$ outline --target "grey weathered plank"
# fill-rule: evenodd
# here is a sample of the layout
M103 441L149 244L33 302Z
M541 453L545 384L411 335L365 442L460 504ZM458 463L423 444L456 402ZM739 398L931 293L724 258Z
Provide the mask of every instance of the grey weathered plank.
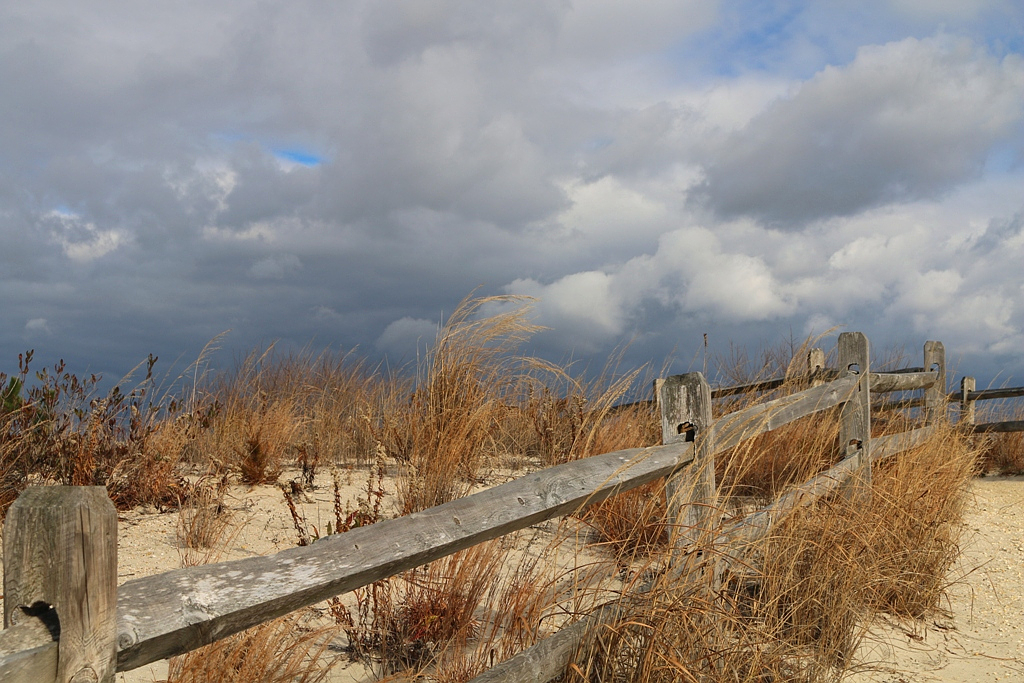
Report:
M719 387L711 390L711 395L713 399L756 392L769 391L780 387L787 382L787 378L772 378L774 379L763 380L741 385L737 385L728 387Z
M824 362L824 353L819 349L812 349L809 355L809 363L813 363L811 372L805 375L789 378L776 378L740 385L712 388L711 392L712 400L731 396L777 389L788 382L808 382L813 386L817 386L824 381L837 379L840 373L816 364ZM935 382L937 373L918 367L913 367L883 372L870 372L871 391L879 393L926 388ZM641 405L651 405L650 399L613 406L612 410L621 410ZM1001 398L1024 395L1024 387L1017 390L1010 389L1006 391L1020 391L994 397ZM959 401L959 395L950 393L949 398ZM991 390L999 393L1004 390Z
M574 512L581 507L665 476L692 460L692 444L682 443L643 449L631 449L583 459L537 472L500 486L414 514L328 537L310 546L289 549L270 556L181 569L155 576L136 579L121 585L118 595L118 670L126 670L193 649L272 618L550 518Z
M781 496L773 503L725 527L714 541L716 546L754 541L763 537L784 514L801 505L809 504L821 497L835 492L854 475L858 467L858 457L845 459L828 470L795 487ZM872 440L871 459L874 463L919 445L932 435L935 427L929 426L897 434L880 437Z
M924 391L925 404L923 415L926 424L931 424L938 420L945 411L946 379L946 365L944 345L937 341L927 341L924 345L923 353L924 359L924 367L929 370L935 370L938 375L938 380Z
M738 444L744 439L779 427L789 422L842 403L857 384L857 377L848 377L789 396L743 410L724 417L716 423L714 452L720 452ZM603 623L613 621L623 608L621 602L617 601L599 607L590 615L561 630L532 647L474 678L470 683L496 683L500 681L548 681L562 674L570 658L589 630ZM678 425L663 423L664 435L671 436L672 427L678 432ZM809 494L791 494L785 501L796 500ZM716 537L716 546L722 538Z
M828 380L836 379L838 375L834 370L827 369L822 366L812 366L812 372L801 376L786 378L776 378L758 381L746 384L726 387L711 388L711 399L717 399L732 396L765 391L776 389L787 383L809 382L814 386ZM615 405L609 411L614 412L620 411L640 406L650 406L657 401L647 400L633 402ZM811 354L811 362L819 362L824 363L824 355ZM813 353L821 349L812 349ZM657 383L664 380L656 380Z
M604 623L614 622L625 608L622 600L628 597L604 604L585 617L472 679L471 683L496 683L508 681L550 681L563 673L571 658L590 630ZM722 529L715 537L713 544L719 548L728 545L736 548L738 557L743 546L763 538L786 513L799 506L810 504L822 496L833 493L856 472L859 466L858 457L846 459L827 471L796 487L783 495L775 502ZM876 461L891 456L920 444L933 433L934 427L925 427L908 432L879 438L873 441L872 459ZM649 588L649 583L636 592L640 595Z
M975 433L1000 433L1019 432L1024 431L1024 421L1019 420L1017 421L1007 421L990 423L974 424L972 430Z
M813 363L811 372L807 375L791 378L775 378L737 386L712 388L712 399L775 389L789 382L810 381L813 386L824 379L838 379L839 373L824 367L824 355L821 349L813 349L809 355L809 363ZM871 390L875 392L884 392L919 389L931 386L936 380L937 372L918 367L914 367L884 372L870 372Z
M961 379L961 390L959 399L960 405L959 419L961 423L968 424L974 424L976 420L976 408L975 399L973 395L975 391L976 381L974 377L966 376Z
M880 460L910 449L919 445L932 436L935 426L924 426L910 431L878 437L872 441L872 460L876 462Z
M10 627L25 615L23 607L33 608L42 603L55 609L60 625L56 681L96 681L110 683L114 678L117 587L117 515L104 487L62 486L37 486L27 488L11 506L4 524L4 625Z
M825 365L826 361L824 350L820 348L812 348L808 353L807 358L808 370L811 378L810 383L810 387L816 387L822 385L829 378L825 377L826 367Z
M812 349L808 356L810 372L798 376L774 378L736 386L712 388L711 393L712 400L737 395L774 390L788 383L793 384L805 382L815 386L821 382L838 378L838 372L824 368L824 352L819 349Z
M871 484L871 465L870 454L871 450L870 373L870 354L869 343L865 335L859 332L845 332L840 334L838 341L838 362L840 372L852 373L859 381L848 402L843 405L840 424L839 439L840 450L847 456L859 458L860 465L856 477L847 488L847 495L853 498L869 499L872 493Z
M872 393L882 393L898 391L904 391L927 388L932 386L938 381L938 373L934 371L928 372L902 373L870 373L870 389Z
M785 514L799 506L809 504L822 497L837 492L861 467L860 456L854 455L843 460L828 470L801 484L781 496L773 504L758 510L726 527L715 539L715 545L733 547L741 551L729 553L735 556L741 555L743 546L763 538Z
M266 620L486 540L576 509L585 503L598 502L614 492L627 490L671 473L692 459L692 445L675 445L618 452L563 465L421 513L332 537L307 548L295 548L273 556L185 569L126 582L118 593L118 670L131 669L162 658L190 650ZM841 402L852 381L842 380L743 411L732 425L734 438L745 438ZM517 501L516 507L505 505L505 501Z
M879 374L893 374L916 373L921 373L926 372L926 368L922 367L909 367L905 368L897 369L885 371Z
M57 679L58 646L57 637L58 629L55 613L51 610L49 614L43 617L26 615L19 619L17 624L0 631L0 681L7 683L48 683Z
M1009 387L1005 388L979 390L978 391L970 390L969 397L971 401L1012 398L1024 396L1024 387ZM954 401L963 401L963 391L948 394L947 398Z
M856 377L833 381L830 385L818 387L726 416L716 424L714 451L724 450L751 436L777 428L789 422L842 403L858 381ZM615 619L624 607L617 601L602 606L586 617L473 679L470 683L492 683L521 680L548 681L560 675L589 629ZM857 459L852 459L783 496L771 509L760 510L749 524L738 524L715 537L714 544L718 545L725 541L735 542L744 531L750 534L767 532L771 521L798 504L812 501L816 497L835 490L855 468ZM663 438L670 438L676 425L663 418Z
M491 668L472 679L469 683L499 683L513 681L547 682L562 675L571 659L593 629L598 627L602 624L616 621L627 607L621 600L615 600L595 608L592 612L528 648Z
M840 448L850 454L854 450L863 450L867 456L870 437L870 390L869 349L867 340L863 333L855 332L846 332L839 335L838 348L840 371L854 373L858 383L849 400L843 407L840 431Z
M670 525L672 544L676 549L690 544L709 531L712 523L712 504L716 493L714 453L714 425L711 413L710 387L701 373L689 373L670 377L657 385L661 416L663 444L691 443L695 450L695 459L688 468L676 470L666 481L666 498L667 520Z
M897 400L884 400L875 402L871 405L874 411L885 411L902 410L922 407L926 404L924 398L908 398Z
M718 453L736 446L744 440L765 432L771 431L795 420L838 405L848 400L858 381L856 376L844 378L788 396L741 410L722 417L716 424L715 444L714 451Z

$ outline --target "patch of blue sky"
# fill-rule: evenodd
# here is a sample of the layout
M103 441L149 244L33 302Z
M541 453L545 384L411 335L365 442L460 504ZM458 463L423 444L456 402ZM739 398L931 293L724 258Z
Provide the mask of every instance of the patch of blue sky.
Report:
M262 149L280 161L307 167L314 167L320 165L326 160L325 156L306 148L293 146L281 147L266 143L253 136L243 133L231 131L219 131L209 136L216 142L229 144L253 142L259 144Z
M292 148L288 149L276 149L272 150L274 155L280 160L289 162L308 167L320 165L324 161L324 157L313 152L298 148Z
M697 66L703 75L710 77L734 77L753 71L777 71L778 63L784 61L804 11L804 3L796 2L764 3L752 0L727 0L720 5L717 20L711 27L685 40L678 46L673 56L683 68Z
M683 71L692 73L695 67L704 78L732 78L753 72L770 73L775 76L805 80L829 65L840 66L854 60L858 47L867 44L878 44L900 39L911 33L906 24L883 10L881 5L869 2L864 5L804 0L786 0L768 3L757 0L724 0L720 6L717 21L709 28L681 42L670 57Z
M1024 147L1021 140L1017 140L1015 144L1002 144L992 149L987 156L984 166L984 174L1013 173L1019 172L1024 167Z
M991 53L998 57L1004 57L1011 54L1024 55L1024 21L1020 21L1012 30L991 30L987 31L984 40L986 46Z

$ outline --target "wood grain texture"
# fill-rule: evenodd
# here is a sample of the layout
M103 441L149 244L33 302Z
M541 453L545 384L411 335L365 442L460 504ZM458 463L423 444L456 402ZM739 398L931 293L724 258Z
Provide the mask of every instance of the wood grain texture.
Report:
M975 433L1002 433L1019 432L1024 431L1024 421L1005 421L1001 422L975 424L972 431Z
M904 410L922 407L926 404L923 398L907 398L909 399L891 400L885 400L874 402L872 406L875 411L889 411Z
M714 425L712 420L710 386L700 372L669 377L658 386L662 426L662 444L687 443L694 448L694 460L689 466L676 471L666 481L666 506L671 538L670 543L679 551L710 531L715 494Z
M742 557L745 551L745 546L761 539L789 512L798 506L810 504L822 497L835 493L854 476L861 466L860 458L856 455L845 459L833 467L785 493L769 506L762 508L727 527L715 539L715 546L728 549L728 555L735 559Z
M938 380L938 373L934 371L928 372L898 373L869 373L871 393L881 393L922 389L934 386Z
M58 645L59 626L54 609L41 616L22 616L16 625L0 630L0 681L7 683L49 683L57 679Z
M562 676L572 658L594 629L599 628L602 624L611 623L619 619L627 607L620 599L600 606L584 617L563 628L531 647L498 664L472 679L469 683L501 683L526 681L543 683Z
M926 440L931 437L935 430L935 426L926 426L905 432L878 437L872 441L872 458L874 462L893 456L920 445Z
M323 539L310 547L290 549L276 555L184 569L126 582L117 593L116 623L117 671L122 671L197 648L254 625L499 536L578 509L662 477L670 477L677 491L694 476L681 469L706 455L711 464L714 454L739 444L743 440L828 408L845 404L843 415L855 414L848 406L869 402L871 390L895 391L944 386L939 364L934 371L914 368L894 373L868 373L867 339L845 339L840 335L840 364L856 363L860 374L848 374L823 385L734 413L712 424L709 407L713 392L702 378L667 390L668 384L660 381L655 391L664 406L674 405L670 413L662 412L665 446L616 452L554 467L429 510ZM929 427L877 439L828 471L781 496L775 503L716 533L714 543L745 543L761 537L790 509L832 493L875 460L893 455L922 442L933 430ZM60 644L28 620L0 633L0 681L50 681L47 667L57 667ZM505 676L543 681L552 660L566 661L586 629L614 614L615 605L606 605L590 620L542 642L550 654L539 656ZM27 572L47 576L46 553L15 551L14 555L31 557ZM976 431L1024 431L1024 421L976 425ZM703 528L707 520L690 519L683 507L701 508L694 498L676 511L684 527ZM18 601L38 590L19 587L18 569L6 594ZM806 378L837 377L841 373L827 369ZM870 414L856 423L861 433L870 429ZM694 441L687 441L680 424L693 426ZM9 537L24 539L30 535L4 533L5 557ZM961 388L973 401L982 393Z
M849 399L858 383L858 377L851 376L836 380L824 385L741 410L722 417L716 422L714 452L719 453L738 445L744 440L765 432L771 431L797 419L840 405Z
M111 682L114 677L117 586L117 519L116 512L103 487L47 486L27 488L11 506L4 525L4 626L14 626L23 612L20 607L33 607L43 603L54 608L60 623L56 682L61 683Z
M641 594L650 587L648 583L634 594L601 606L589 615L474 678L470 683L496 683L508 681L550 681L562 675L571 658L592 629L616 620L625 610L631 596ZM777 501L724 528L717 533L713 542L721 556L743 561L745 547L763 538L790 511L802 505L808 505L823 496L836 493L843 484L853 476L860 464L855 457L842 462L782 495ZM933 433L934 427L926 427L903 433L875 439L872 453L875 461L896 455L923 442Z
M1008 387L1004 388L977 390L970 390L970 399L973 401L1024 397L1024 387ZM962 389L961 391L948 394L947 398L951 400L958 401L963 400L964 395Z
M839 438L840 448L844 449L848 458L853 457L859 458L857 479L848 489L848 495L858 498L865 498L871 495L871 461L870 450L871 446L870 383L870 356L868 340L864 334L859 332L845 332L840 334L838 341L838 362L840 372L850 373L857 378L856 388L842 410Z
M924 359L924 366L926 370L937 372L938 376L936 383L926 388L924 394L925 404L923 414L925 424L931 424L941 418L945 411L946 389L946 360L944 346L940 341L927 341L924 345L923 353Z
M787 384L796 385L803 383L811 387L818 386L826 381L837 379L839 373L824 366L824 352L820 349L812 349L809 353L808 363L810 370L807 374L796 376L769 379L736 386L712 388L711 393L712 400L737 395L774 390Z
M742 385L738 385L727 387L719 387L712 390L710 395L715 399L756 392L769 391L781 387L787 382L786 378L775 378L773 379L763 380Z
M658 447L616 452L561 465L426 511L323 539L309 547L290 549L272 556L190 568L130 581L121 586L118 598L118 670L125 670L193 649L259 623L501 535L577 509L667 475L694 459L694 445L685 441ZM732 429L736 439L780 426L787 421L839 404L857 381L847 378L751 409Z
M824 353L819 349L812 349L812 352L821 352L820 360L822 364L820 368L805 375L787 378L776 378L727 387L717 387L711 388L711 396L712 400L733 396L772 390L779 388L786 384L798 384L802 382L812 386L818 386L824 382L837 379L839 375L836 371L824 367ZM644 400L621 404L612 407L609 412L615 412L641 406L649 406L658 401L654 400ZM657 379L654 383L656 396L661 382L665 379ZM810 362L819 362L818 357L814 356L815 360Z
M671 445L621 451L587 458L533 473L511 482L421 512L324 538L310 546L289 549L274 555L182 569L125 582L118 592L118 671L126 670L193 649L254 625L502 535L578 509L665 476L693 459L693 447L685 442Z
M826 382L828 378L824 376L826 369L826 358L824 350L819 348L813 348L808 352L807 363L811 379L810 386L815 387L820 386Z
M724 528L715 539L716 546L742 546L760 539L789 511L799 506L810 504L822 497L837 492L857 471L860 464L857 457L845 459L830 469L795 487L782 495L773 503ZM934 427L923 427L908 432L876 438L873 442L871 454L872 462L891 457L921 444L933 434Z
M961 381L961 390L959 398L959 421L964 424L974 424L976 421L976 399L975 395L976 381L974 377L964 376Z

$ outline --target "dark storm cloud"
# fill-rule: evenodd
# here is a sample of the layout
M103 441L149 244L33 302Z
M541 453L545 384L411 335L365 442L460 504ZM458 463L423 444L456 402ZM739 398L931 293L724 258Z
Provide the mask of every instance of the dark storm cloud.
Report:
M961 319L975 326L978 350L1011 347L1021 335L1017 231L996 227L1020 210L1009 169L995 175L983 166L991 149L1021 149L1021 58L1010 49L999 52L980 33L890 41L896 14L930 37L950 17L907 0L894 11L883 1L839 27L801 2L787 6L785 31L774 12L746 13L737 2L585 2L405 0L342 3L53 1L4 5L0 19L0 349L8 360L25 346L118 376L152 351L167 359L196 354L213 336L231 328L225 347L238 350L277 339L295 346L316 342L408 359L441 318L472 290L538 294L537 319L553 328L535 341L548 356L600 353L633 338L632 360L649 360L701 330L729 330L740 342L768 337L779 328L807 329L881 315L887 333L911 319L916 334L947 332L966 344ZM724 55L743 35L772 46L769 55L751 41L724 71L682 62L697 49ZM926 291L939 292L961 318L943 317ZM801 31L816 32L815 46L835 39L850 49L812 50ZM956 245L975 245L976 262L956 262ZM910 271L901 277L871 267L881 261ZM811 229L778 231L814 220Z

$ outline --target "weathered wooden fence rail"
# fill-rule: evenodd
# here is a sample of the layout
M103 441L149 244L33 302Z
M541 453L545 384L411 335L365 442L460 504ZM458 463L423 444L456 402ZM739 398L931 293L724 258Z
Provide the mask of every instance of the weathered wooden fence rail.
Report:
M1019 432L1024 431L1024 420L1005 421L976 424L976 402L982 400L1002 399L1020 397L1024 397L1024 387L1013 387L979 390L975 391L976 381L974 377L966 376L961 380L961 391L949 394L949 399L960 403L960 419L971 427L975 433L996 433Z
M116 514L102 487L37 487L27 489L10 508L4 530L4 630L0 631L0 680L31 683L113 681L113 674L195 649L274 618L550 518L567 514L666 476L673 547L681 554L694 542L743 544L763 536L786 511L856 482L852 490L865 494L872 461L909 449L925 439L945 401L945 360L941 343L926 343L924 367L893 373L870 373L867 340L861 333L843 333L839 340L839 370L825 370L823 353L812 351L810 389L740 410L711 421L711 399L779 387L782 379L713 391L698 372L667 379L656 386L662 414L663 446L613 452L559 465L430 509L324 538L312 545L285 550L274 555L185 568L117 584ZM835 467L787 493L770 506L722 529L709 502L715 495L714 456L750 438L815 413L840 406L841 438L847 457ZM479 680L545 679L546 672L559 672L586 627L615 613L615 606L607 606L484 674ZM871 393L924 389L924 427L871 442ZM975 391L969 382L962 389L961 408L978 400L1011 396ZM977 431L996 431L993 425L976 425Z

